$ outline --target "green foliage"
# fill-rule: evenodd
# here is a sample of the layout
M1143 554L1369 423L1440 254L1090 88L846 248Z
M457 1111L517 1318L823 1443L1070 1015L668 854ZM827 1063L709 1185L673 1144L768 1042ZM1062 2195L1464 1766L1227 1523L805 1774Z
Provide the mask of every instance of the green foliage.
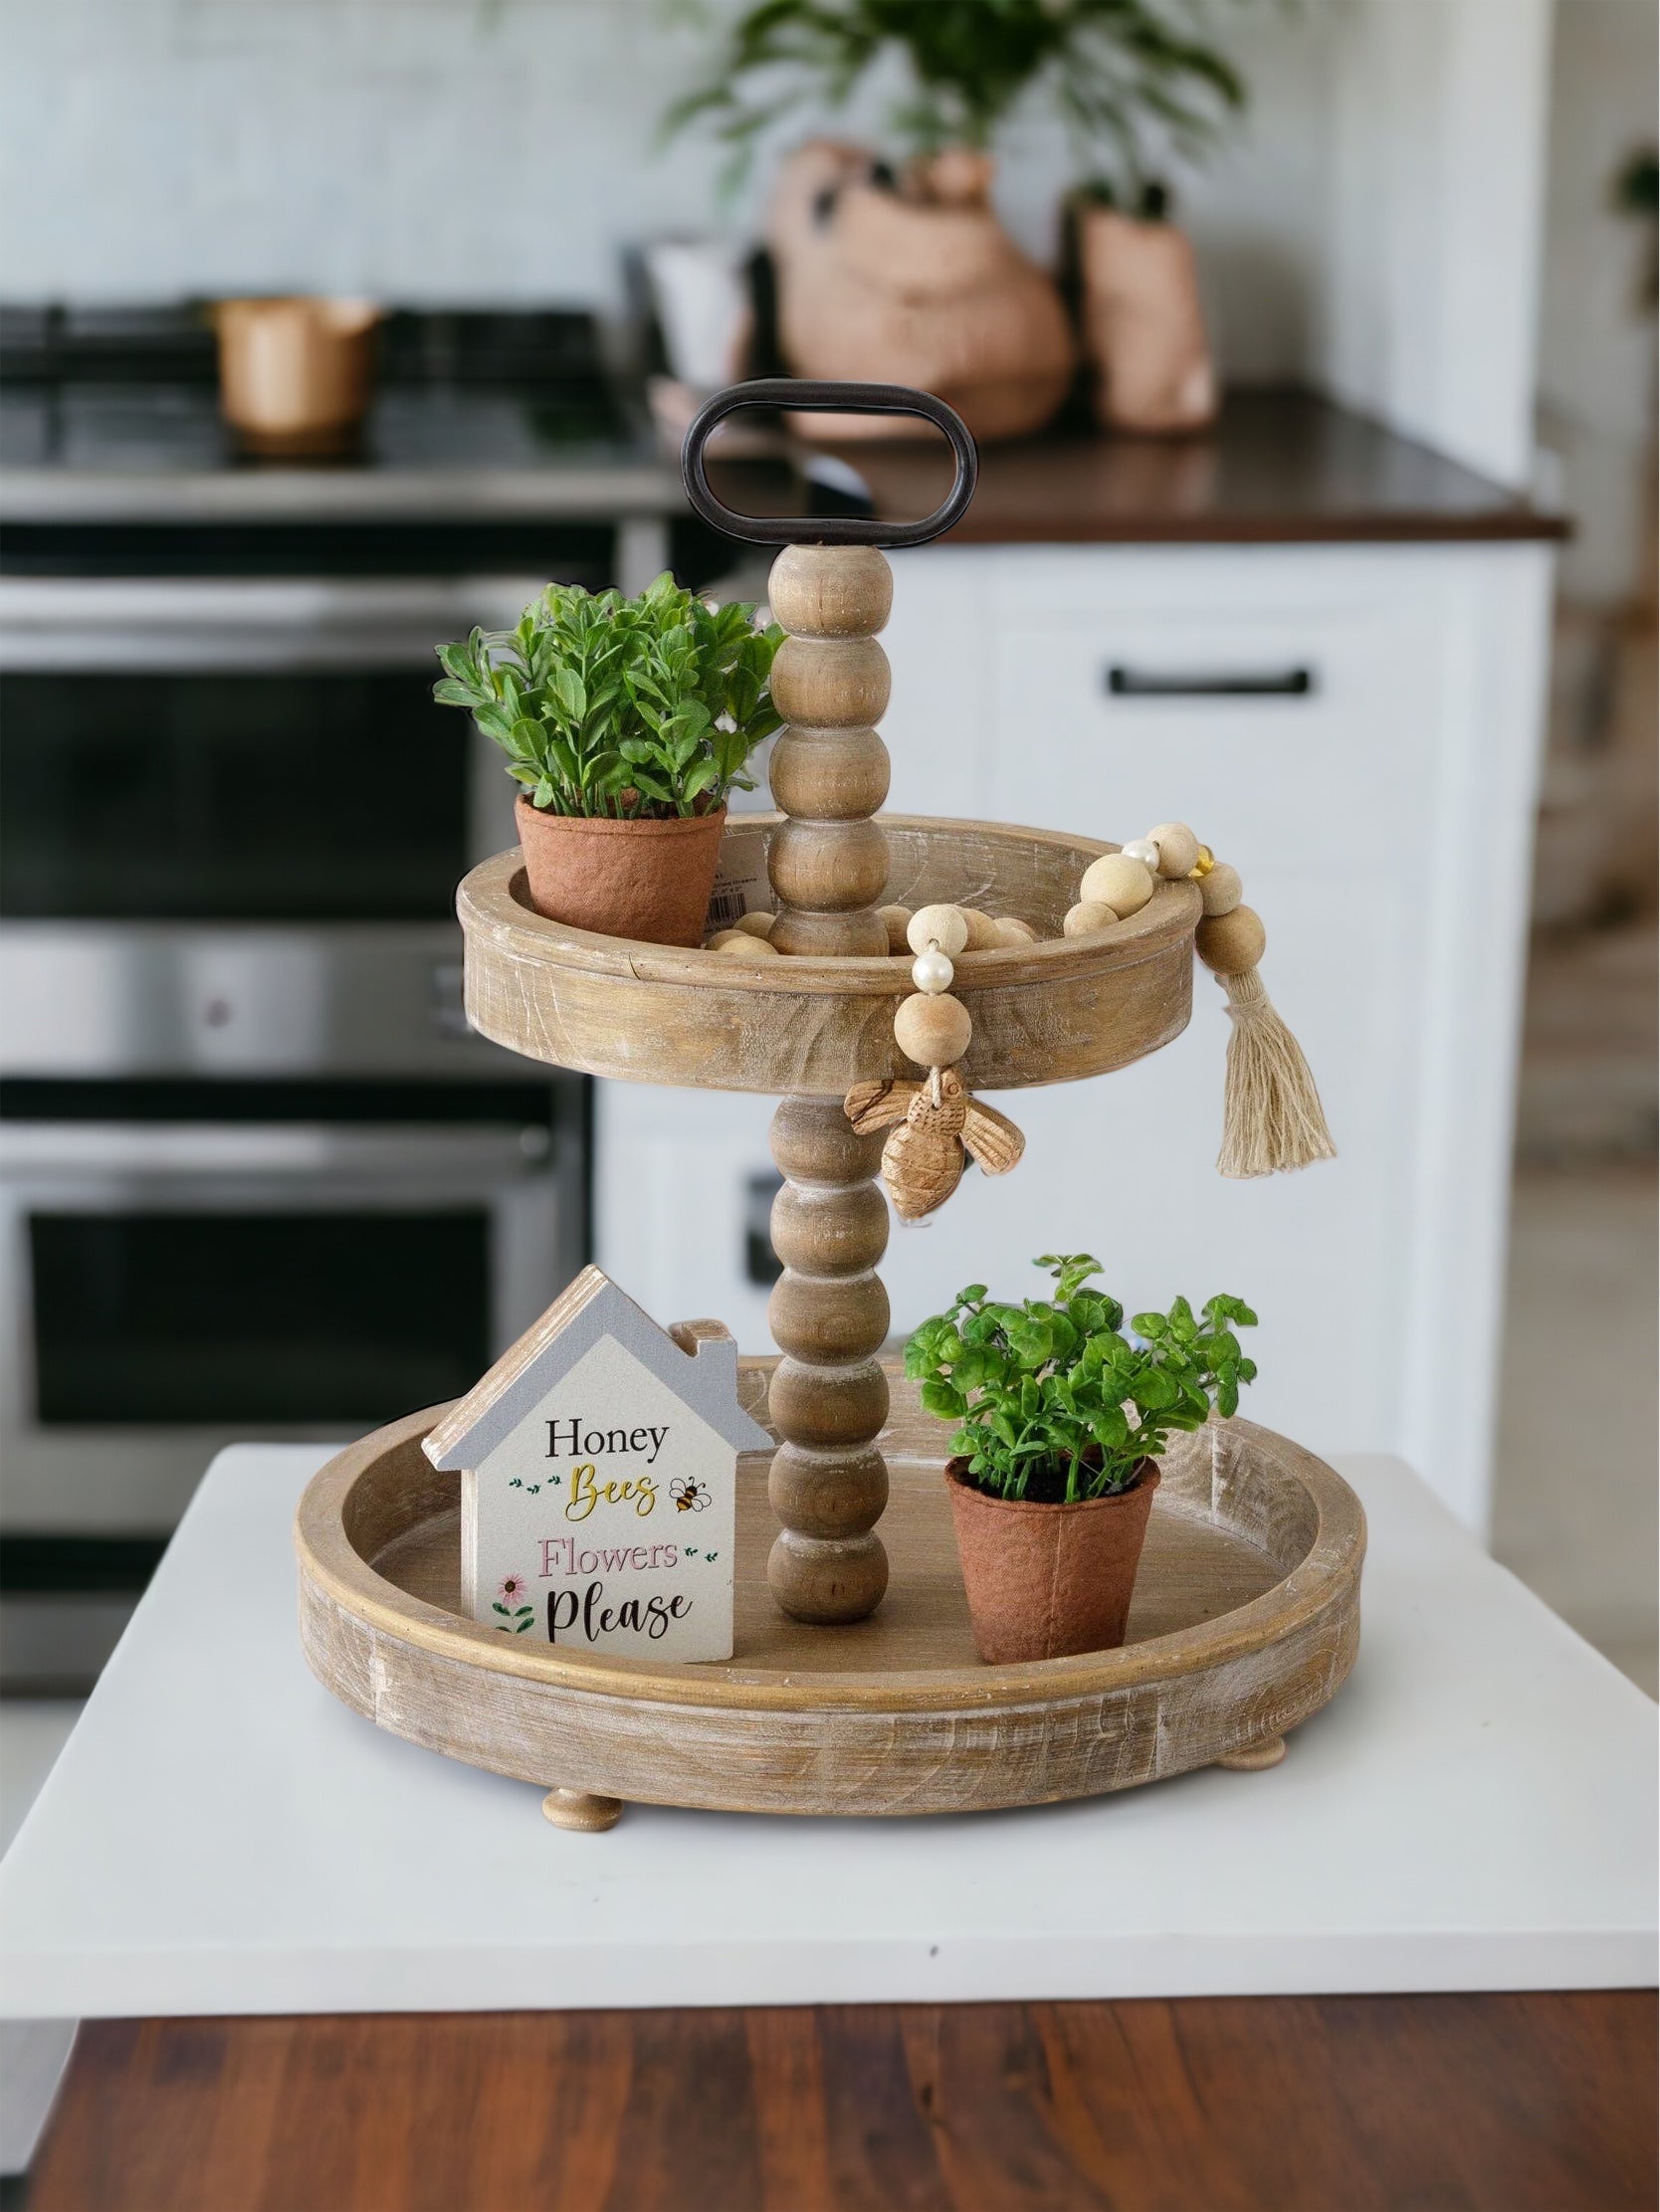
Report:
M1197 1429L1214 1406L1227 1417L1236 1412L1240 1386L1254 1379L1257 1367L1242 1351L1233 1327L1255 1325L1256 1316L1239 1299L1219 1295L1206 1302L1199 1315L1179 1297L1166 1314L1145 1311L1133 1317L1134 1338L1122 1334L1123 1308L1114 1299L1087 1287L1101 1263L1086 1255L1043 1255L1035 1264L1049 1270L1057 1285L1055 1298L1010 1305L990 1302L983 1284L960 1291L950 1309L924 1322L908 1341L904 1363L930 1413L958 1423L951 1451L969 1460L968 1476L980 1489L1003 1498L1071 1502L1121 1493L1131 1486L1142 1459L1162 1454L1169 1432Z
M1147 179L1148 132L1176 154L1194 158L1205 151L1226 112L1243 106L1246 87L1229 61L1204 40L1212 5L1205 0L758 0L726 28L708 78L671 109L666 121L671 132L696 119L710 124L733 151L733 174L741 174L758 135L781 117L809 103L841 108L865 76L897 54L908 68L910 93L889 118L895 134L913 150L929 153L953 142L984 147L1027 92L1039 87L1062 112L1085 167L1115 164L1125 205L1137 204Z
M464 707L507 755L507 768L538 808L569 816L656 819L713 812L732 790L755 787L743 769L753 751L781 723L768 693L771 664L784 634L778 626L755 628L755 607L735 601L712 610L665 572L636 599L550 584L509 633L473 631L468 641L436 649L446 676L433 688L436 701Z
M1152 222L1163 220L1169 212L1169 191L1161 181L1148 179L1142 183L1135 200L1127 204L1121 203L1120 191L1109 176L1096 176L1084 180L1076 189L1076 198L1080 201L1128 213L1143 221Z

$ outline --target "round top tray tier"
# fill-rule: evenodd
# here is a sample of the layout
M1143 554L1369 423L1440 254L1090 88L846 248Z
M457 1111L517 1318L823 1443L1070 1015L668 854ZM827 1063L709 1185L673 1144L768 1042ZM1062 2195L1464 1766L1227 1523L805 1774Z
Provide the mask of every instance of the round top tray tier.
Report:
M837 1097L854 1084L912 1072L894 1043L893 1016L912 989L909 958L783 956L743 963L720 954L608 938L547 920L530 905L517 849L477 866L459 888L458 910L466 936L466 1008L480 1033L527 1058L602 1077L690 1088ZM1188 883L1160 883L1141 913L1095 935L1067 939L1060 932L1085 868L1115 846L1070 835L974 822L884 816L891 865L884 901L914 907L941 901L1026 919L1047 933L1040 943L957 955L954 990L973 1018L965 1075L973 1090L1008 1090L1091 1077L1129 1064L1172 1040L1189 1020L1198 891ZM728 830L772 829L780 815L743 816Z

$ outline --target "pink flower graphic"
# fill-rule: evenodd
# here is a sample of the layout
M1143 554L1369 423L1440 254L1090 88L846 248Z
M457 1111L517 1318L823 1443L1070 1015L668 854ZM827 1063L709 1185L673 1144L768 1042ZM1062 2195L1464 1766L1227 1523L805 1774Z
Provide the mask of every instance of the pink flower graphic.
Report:
M513 1606L524 1598L527 1593L527 1585L524 1578L510 1572L499 1585L498 1597L506 1605Z

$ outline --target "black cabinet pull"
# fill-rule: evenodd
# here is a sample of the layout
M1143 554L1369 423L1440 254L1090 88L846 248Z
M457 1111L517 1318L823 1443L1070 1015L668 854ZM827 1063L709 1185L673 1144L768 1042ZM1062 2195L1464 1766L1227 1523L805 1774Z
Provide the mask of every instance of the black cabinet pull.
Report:
M1315 692L1315 673L1305 666L1265 673L1161 673L1137 670L1123 665L1112 665L1107 672L1106 689L1111 697L1157 699L1224 697L1309 697Z

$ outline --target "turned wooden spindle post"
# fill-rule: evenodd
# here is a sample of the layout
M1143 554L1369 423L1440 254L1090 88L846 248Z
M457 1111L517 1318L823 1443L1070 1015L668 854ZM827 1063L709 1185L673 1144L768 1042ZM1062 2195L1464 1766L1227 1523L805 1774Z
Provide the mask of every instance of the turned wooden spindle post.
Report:
M781 1438L770 1478L771 1503L782 1525L768 1561L769 1582L782 1609L799 1619L828 1623L859 1620L876 1608L887 1586L889 1564L875 1525L887 1501L889 1476L875 1441L888 1416L889 1387L876 1357L890 1325L887 1294L875 1271L888 1240L888 1206L876 1181L882 1142L853 1132L839 1098L790 1098L781 1103L772 1124L772 1154L786 1180L771 1214L774 1247L786 1270L771 1294L769 1324L783 1357L772 1379L769 1410ZM786 818L770 841L769 872L779 910L771 939L784 954L887 956L887 929L875 911L889 874L886 835L871 818L888 794L889 758L875 725L889 702L889 663L876 638L891 611L892 571L877 547L790 545L775 560L770 579L771 615L789 634L774 662L771 692L787 725L775 743L770 774L773 799Z

